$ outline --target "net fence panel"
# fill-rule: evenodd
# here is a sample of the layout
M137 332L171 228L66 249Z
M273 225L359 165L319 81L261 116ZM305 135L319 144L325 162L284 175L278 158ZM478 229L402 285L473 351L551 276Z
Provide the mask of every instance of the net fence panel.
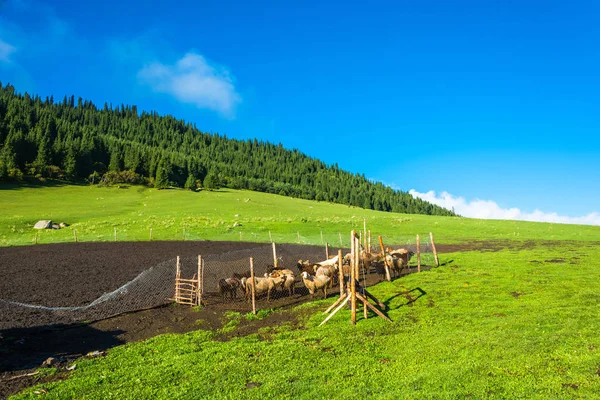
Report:
M273 251L272 244L246 250L242 250L221 254L215 254L204 256L204 289L203 300L207 306L214 304L229 304L233 309L251 311L250 296L242 286L229 286L219 285L219 281L234 278L242 281L242 277L248 280L250 273L250 257L252 257L255 277L260 281L268 271L268 267L274 267ZM298 260L309 260L313 262L325 261L326 257L325 247L288 244L276 245L277 262L278 268L291 270L293 274L293 281L290 281L290 273L286 275L287 284L282 280L276 280L277 285L268 289L269 285L261 284L256 289L256 296L257 308L274 308L298 303L306 300L309 291L304 287L300 273L297 267ZM337 249L330 249L330 255L337 255ZM247 283L246 288L250 288Z
M74 307L49 307L4 299L0 299L0 329L18 328L95 321L121 314L159 306L171 303L175 293L176 257L158 264L140 273L137 277L109 293L104 294L87 305ZM234 291L223 292L218 285L221 279L250 276L250 256L253 260L256 278L262 278L267 271L267 267L274 265L272 245L268 244L250 249L217 254L202 255L204 261L203 300L206 306L220 304L231 310L250 311L251 306L242 287L236 287ZM274 308L301 303L311 298L297 267L298 260L309 260L312 264L326 260L325 246L320 245L276 244L278 266L292 271L294 276L293 285L289 286L282 285L272 288L268 301L266 291L257 290L257 309ZM409 261L409 272L415 272L417 263L415 237L399 238L386 238L385 246L393 249L404 248L415 253ZM181 278L188 279L197 278L198 270L198 258L194 257L180 258ZM428 235L423 235L420 245L422 269L436 265ZM359 281L367 287L381 281L374 267L360 272ZM338 293L339 286L336 275L327 293ZM329 251L330 257L337 255L339 247L330 244ZM372 245L372 252L379 252L379 246ZM319 292L314 298L321 298L323 293ZM344 247L343 254L347 254L350 250ZM288 290L293 286L293 294Z
M0 299L0 329L18 328L36 326L64 324L93 321L103 319L128 312L136 311L170 303L174 293L175 272L176 258L155 265L144 271L132 280L111 292L104 294L87 305L74 307L50 307L13 301L5 299Z

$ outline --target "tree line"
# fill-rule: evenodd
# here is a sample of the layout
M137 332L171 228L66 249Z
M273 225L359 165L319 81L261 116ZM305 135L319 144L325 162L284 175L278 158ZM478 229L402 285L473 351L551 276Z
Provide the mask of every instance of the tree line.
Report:
M142 183L159 188L175 187L215 189L221 187L245 189L313 200L326 201L383 211L437 215L456 215L450 211L379 183L370 181L362 174L354 174L341 170L337 164L327 165L296 150L287 150L282 145L256 140L234 140L222 135L202 132L195 125L169 116L161 116L156 112L139 112L136 106L106 104L100 109L90 101L70 96L56 102L53 96L44 98L17 93L12 85L3 85L0 81L0 180L44 179L85 180L92 184Z

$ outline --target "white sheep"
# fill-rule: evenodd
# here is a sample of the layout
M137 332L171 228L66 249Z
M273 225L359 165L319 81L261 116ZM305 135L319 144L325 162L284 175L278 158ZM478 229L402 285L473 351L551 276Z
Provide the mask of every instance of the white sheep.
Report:
M309 274L305 270L302 274L303 283L308 290L312 297L315 293L315 292L322 289L324 293L324 298L328 297L327 296L327 287L331 279L330 277L323 275L314 276Z

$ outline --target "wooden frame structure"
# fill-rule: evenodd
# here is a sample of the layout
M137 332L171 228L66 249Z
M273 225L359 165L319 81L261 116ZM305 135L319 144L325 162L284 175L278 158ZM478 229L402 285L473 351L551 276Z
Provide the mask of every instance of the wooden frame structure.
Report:
M360 241L354 230L351 234L351 264L349 281L344 292L342 265L341 260L339 265L340 283L340 298L326 310L324 314L330 313L326 318L319 326L323 325L329 320L349 302L351 309L351 321L355 326L356 322L357 300L363 303L364 319L368 318L368 309L371 309L378 316L392 323L392 320L388 317L378 308L369 302L369 299L374 301L380 308L384 309L387 307L371 294L363 287L358 283L360 258ZM341 249L337 254L341 256Z
M175 294L173 300L178 304L195 306L202 305L203 285L204 262L199 254L198 259L198 268L197 273L190 279L181 278L181 272L180 257L177 255L176 267Z

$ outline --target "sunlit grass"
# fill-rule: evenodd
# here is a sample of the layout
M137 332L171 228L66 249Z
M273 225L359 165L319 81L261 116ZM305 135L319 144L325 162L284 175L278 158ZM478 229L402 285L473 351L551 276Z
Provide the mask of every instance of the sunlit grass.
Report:
M81 241L212 240L244 241L316 244L349 245L349 233L352 228L362 232L364 218L373 235L382 235L387 243L414 243L416 233L420 234L423 241L428 241L428 233L433 232L437 241L446 243L470 240L599 240L600 227L528 222L483 220L453 217L444 217L387 213L336 204L303 200L256 192L229 190L193 192L184 190L159 190L143 187L126 188L85 186L21 187L0 185L0 245L7 246L64 242ZM38 231L31 228L40 218L71 224L67 229Z
M305 329L293 329L288 325L264 330L260 333L223 342L215 340L215 334L201 330L183 335L163 335L144 342L129 344L112 349L105 358L78 361L76 369L68 380L40 385L49 392L43 397L51 399L73 398L90 399L159 398L262 399L266 398L405 399L515 399L596 398L600 388L600 313L599 249L571 243L550 249L540 245L524 251L476 252L444 254L444 266L372 287L371 292L387 304L392 324L371 314L365 321L359 311L357 326L350 324L349 310L343 309L323 327L318 326L325 316L321 313L335 298L303 305L296 309ZM234 332L243 315L229 312L223 332ZM33 387L17 398L37 398Z

